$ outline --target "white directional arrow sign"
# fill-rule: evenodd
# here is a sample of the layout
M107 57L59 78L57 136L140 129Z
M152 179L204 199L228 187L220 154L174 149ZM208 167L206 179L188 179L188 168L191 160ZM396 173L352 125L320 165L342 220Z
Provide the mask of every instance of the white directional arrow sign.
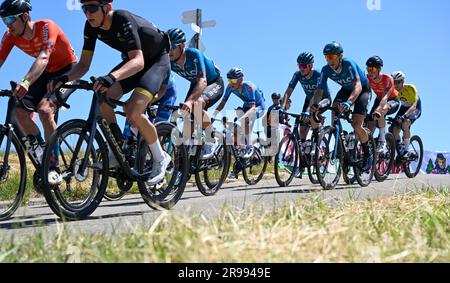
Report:
M191 26L192 30L196 33L201 33L201 27L200 27L194 23L192 23Z

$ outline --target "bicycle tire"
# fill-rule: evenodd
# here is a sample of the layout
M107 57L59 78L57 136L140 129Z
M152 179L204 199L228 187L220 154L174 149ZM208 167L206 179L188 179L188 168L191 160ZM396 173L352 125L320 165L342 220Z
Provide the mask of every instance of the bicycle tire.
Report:
M299 161L300 151L299 146L296 139L292 135L288 135L283 138L280 142L278 151L275 157L274 168L275 178L277 182L280 187L286 187L290 185L295 176L295 173L299 166ZM282 152L283 148L287 151L288 151L292 144L292 151L289 155L293 158L288 161L284 159L286 159L286 152ZM282 174L284 174L280 172L280 167L286 168L289 173L287 173L287 179L283 180ZM287 162L292 165L287 166L280 164L280 160L283 162ZM294 166L290 169L288 169L289 166ZM286 144L285 149L284 147L285 143ZM282 156L279 155L282 154Z

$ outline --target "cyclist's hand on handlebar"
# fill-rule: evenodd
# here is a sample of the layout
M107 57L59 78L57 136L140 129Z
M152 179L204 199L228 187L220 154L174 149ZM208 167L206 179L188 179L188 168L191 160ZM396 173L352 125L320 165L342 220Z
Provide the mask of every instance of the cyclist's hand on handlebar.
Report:
M194 103L193 102L188 100L189 101L184 102L182 105L181 110L186 111L184 112L192 113L193 105Z
M57 89L61 87L61 86L65 84L69 81L69 77L67 75L64 75L57 77L52 80L51 79L47 85L47 89L48 93L51 93L55 91L55 89Z
M117 80L112 74L109 74L109 75L98 77L95 82L93 88L94 91L98 93L106 93L109 89Z
M300 115L302 115L301 119L302 117L302 122L305 123L309 123L310 121L310 112L306 111L307 112L304 112Z
M320 105L317 103L313 103L315 104L311 105L311 110L312 112L316 112L320 109Z
M352 103L348 101L346 102L344 102L339 105L340 109L339 108L340 112L345 112L349 110L350 110L351 106L352 108Z
M23 81L19 83L18 83L14 91L13 90L13 95L14 95L20 99L24 99L23 98L28 92L30 85L28 81Z

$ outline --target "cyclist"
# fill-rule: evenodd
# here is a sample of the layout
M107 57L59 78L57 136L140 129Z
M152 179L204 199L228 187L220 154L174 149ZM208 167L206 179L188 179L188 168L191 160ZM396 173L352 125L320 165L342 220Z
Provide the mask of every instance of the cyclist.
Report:
M265 110L265 99L262 91L249 81L244 81L244 74L241 68L234 67L227 73L228 85L222 100L214 112L215 117L218 113L223 110L231 94L233 93L239 97L244 102L243 109L245 113L243 117L240 117L241 125L245 125L244 129L245 137L244 146L241 150L241 157L248 158L253 154L253 147L249 145L249 134L256 119L263 117Z
M289 84L288 88L285 93L283 103L285 110L286 108L286 100L290 98L299 81L306 95L306 96L302 111L303 119L302 119L305 124L311 124L315 130L319 125L314 120L310 118L311 112L317 111L317 102L324 101L322 107L325 107L331 104L331 99L327 84L325 87L322 96L314 97L321 76L320 72L314 70L314 57L312 53L308 52L303 52L298 56L297 60L299 71L295 72L292 79ZM309 126L302 126L300 130L300 136L302 144L305 143L309 130Z
M369 123L369 128L373 133L378 126L380 132L377 147L377 151L381 153L386 151L386 146L385 129L386 125L385 116L393 114L397 112L400 106L398 99L398 93L394 86L394 80L390 75L381 73L383 65L383 60L378 56L373 56L368 59L366 63L368 75L367 76L371 87L377 96L372 109L366 119Z
M137 128L148 144L153 157L152 173L147 182L151 186L159 183L163 180L167 168L171 161L171 157L163 151L157 136L156 128L150 122L144 113L147 106L156 96L170 69L170 63L168 53L170 46L168 36L148 21L125 10L114 10L112 6L112 0L80 0L83 11L87 19L84 31L84 42L83 51L80 61L68 75L62 76L55 80L56 85L80 78L88 72L92 61L97 39L122 53L123 61L108 74L97 78L94 87L94 91L106 94L109 98L118 99L126 93L134 90L124 109L128 120ZM112 132L121 145L122 132L118 126L114 111L107 103L102 103L100 107L102 113L109 124Z
M398 97L400 101L401 105L400 109L396 115L396 119L401 126L401 129L398 125L393 128L393 133L396 140L396 144L398 149L401 156L406 156L409 152L409 148L410 144L411 134L410 127L421 117L422 111L422 104L417 90L415 86L411 84L405 84L406 75L401 71L397 71L392 74L394 80L395 88L398 92ZM402 128L403 132L403 146L401 145L400 136L400 132Z
M45 139L48 140L57 127L54 116L57 108L57 101L48 93L47 84L52 79L68 72L76 62L77 58L67 38L59 26L50 20L44 20L32 21L30 14L32 7L30 0L4 0L0 7L0 15L4 23L8 28L4 35L0 45L0 68L4 63L15 45L27 54L36 58L30 69L17 86L13 93L23 102L15 111L15 118L21 129L28 136L31 141L37 141L40 145L44 144L38 127L34 121L34 114L27 111L32 108L38 113L44 129ZM56 162L58 147L53 152L52 161Z
M369 170L374 158L371 152L369 142L369 137L363 126L364 121L368 112L367 108L371 98L371 89L367 78L365 74L353 60L343 57L343 49L340 43L333 41L325 46L323 53L326 57L327 65L323 67L317 93L321 94L326 90L327 82L329 78L342 86L335 99L333 105L338 107L340 112L348 111L354 105L353 118L352 126L362 144L364 154L363 161L362 170L365 171Z
M186 37L184 32L180 29L176 28L171 28L168 32L172 45L170 53L171 67L172 71L189 81L191 85L184 103L182 109L192 114L195 113L194 118L197 123L201 124L203 129L207 129L211 124L211 118L207 112L209 108L218 102L223 95L224 89L224 83L219 70L214 61L195 48L186 48ZM202 159L210 159L213 155L213 144L207 142L203 148ZM183 133L193 133L189 123L184 123L184 128ZM185 143L192 137L189 135L185 135ZM199 105L200 109L196 109L195 104ZM202 115L199 115L201 111Z
M283 125L290 126L288 123L288 117L285 115L281 113L282 108L281 103L281 95L282 94L274 92L271 96L273 104L268 109L263 121L265 121L265 127L267 139L269 140L273 137L273 133L277 133L278 129L278 125L272 125L272 115L270 114L277 113L278 115L278 123Z

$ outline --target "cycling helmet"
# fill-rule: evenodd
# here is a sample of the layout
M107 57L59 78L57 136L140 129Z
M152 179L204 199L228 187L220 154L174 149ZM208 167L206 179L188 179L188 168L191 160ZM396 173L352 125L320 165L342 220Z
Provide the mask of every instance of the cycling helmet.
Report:
M335 41L333 41L325 46L323 52L324 55L328 55L333 54L338 55L343 53L344 52L342 47L341 44Z
M241 68L232 68L227 74L227 78L230 79L239 79L244 77L244 75Z
M299 55L297 59L298 64L313 64L314 62L314 55L309 52L304 52Z
M366 63L367 67L374 67L380 69L382 66L383 68L383 60L378 56L373 56L368 59Z
M405 74L404 73L400 71L397 71L391 74L392 78L393 76L394 81L398 81L405 80L406 78Z
M171 42L173 46L176 46L186 42L186 39L185 34L181 29L177 28L172 28L167 31L168 34Z
M15 15L19 15L32 10L32 6L30 2L30 0L6 0L1 4L0 9L0 17L6 17Z
M281 99L279 98L281 98L281 94L276 92L275 92L271 95L272 99L275 98Z

